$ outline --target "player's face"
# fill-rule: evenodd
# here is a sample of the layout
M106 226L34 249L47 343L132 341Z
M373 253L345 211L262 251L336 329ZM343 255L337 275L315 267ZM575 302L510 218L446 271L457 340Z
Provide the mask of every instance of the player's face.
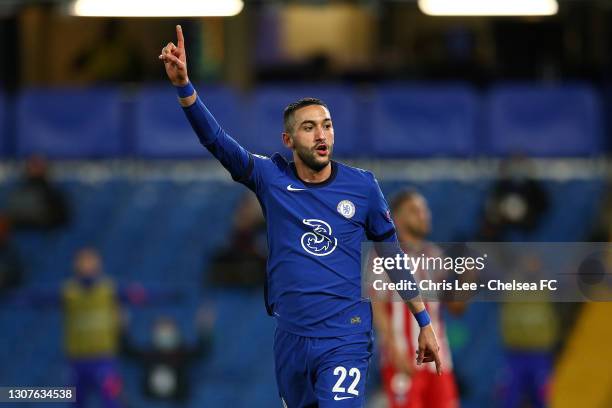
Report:
M413 235L421 239L425 237L429 234L431 226L431 215L426 200L421 196L415 196L405 201L400 208L400 211L398 212L396 221L402 229L405 229Z
M289 135L285 134L284 138L286 146L291 148L294 152L304 164L315 171L319 171L329 164L333 150L334 140L334 131L329 111L325 107L318 105L312 105L301 108L294 112L294 122L293 133Z

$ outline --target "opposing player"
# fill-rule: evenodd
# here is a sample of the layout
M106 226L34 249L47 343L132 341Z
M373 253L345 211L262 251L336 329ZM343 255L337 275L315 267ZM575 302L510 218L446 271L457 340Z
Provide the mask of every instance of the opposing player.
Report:
M178 44L167 43L159 57L163 62L169 79L177 89L180 103L200 141L230 173L233 179L255 191L266 217L269 252L265 293L267 311L277 319L274 347L277 384L284 405L288 407L362 407L364 403L365 380L372 349L372 317L370 301L361 296L360 280L360 245L363 240L398 242L386 202L372 173L347 166L331 160L334 144L334 132L329 110L322 101L312 98L302 99L288 106L284 112L283 144L293 152L293 162L287 162L278 152L269 158L249 153L222 129L200 99L188 79L185 44L181 28L177 26ZM441 370L436 337L423 303L417 295L407 303L422 327L419 336L418 363L435 361L437 370Z
M443 364L442 375L438 376L432 368L426 365L416 366L411 357L419 347L417 340L419 328L409 317L410 313L402 302L385 301L379 299L373 303L374 320L381 349L381 370L384 388L391 408L458 408L458 395L452 369L452 364L450 352L438 301L426 302L426 307L438 331L440 346L440 358ZM391 202L391 207L397 232L407 254L416 257L423 255L433 257L442 255L441 249L425 240L430 230L430 212L425 198L415 190L406 190L396 195ZM419 270L415 271L418 279L436 279L429 271ZM453 303L454 311L458 313L461 305Z

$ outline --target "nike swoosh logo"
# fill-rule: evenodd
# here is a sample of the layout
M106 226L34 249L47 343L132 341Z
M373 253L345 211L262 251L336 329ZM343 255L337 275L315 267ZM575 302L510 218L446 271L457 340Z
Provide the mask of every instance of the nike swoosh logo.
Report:
M353 398L355 398L351 396L341 397L337 396L339 395L334 395L334 400L338 401L348 399Z
M287 190L290 191L302 191L306 189L300 188L291 187L293 186L291 184L287 186Z

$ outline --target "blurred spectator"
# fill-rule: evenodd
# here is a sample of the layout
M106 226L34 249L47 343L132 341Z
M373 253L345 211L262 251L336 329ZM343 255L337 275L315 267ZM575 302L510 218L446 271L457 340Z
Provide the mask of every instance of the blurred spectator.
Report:
M541 184L533 175L532 163L526 157L516 156L501 163L499 177L492 187L486 202L484 218L478 238L482 241L498 241L507 239L509 232L527 233L533 231L539 224L543 216L549 208L549 202L548 195Z
M215 255L212 262L210 279L215 284L220 285L250 287L261 286L265 280L266 269L267 249L265 222L260 206L255 195L249 192L245 194L238 207L234 216L233 227L230 237L229 245Z
M553 351L559 341L559 317L552 302L548 302L542 299L542 295L537 293L532 301L517 302L509 299L501 304L501 333L506 355L507 373L504 379L503 390L503 396L501 406L507 408L523 408L526 401L532 408L542 408L548 405L550 383L553 367ZM542 262L535 256L529 256L521 261L521 266L527 275L541 275ZM524 272L518 274L525 276Z
M15 228L32 229L55 229L66 225L69 220L69 209L63 192L53 185L49 179L48 164L42 156L32 156L27 161L23 180L9 193L7 201L7 213Z
M5 216L0 214L0 293L7 289L16 287L21 284L23 277L23 265L18 251L11 241L11 233L9 219Z
M128 357L137 358L144 368L145 372L143 384L144 394L151 398L169 400L183 403L189 400L190 394L189 367L209 354L212 342L212 333L214 322L214 314L211 309L205 308L200 310L196 320L198 338L195 345L191 346L186 343L175 320L169 317L159 317L152 328L151 339L151 346L146 349L142 349L133 344L126 333L123 337L124 352Z

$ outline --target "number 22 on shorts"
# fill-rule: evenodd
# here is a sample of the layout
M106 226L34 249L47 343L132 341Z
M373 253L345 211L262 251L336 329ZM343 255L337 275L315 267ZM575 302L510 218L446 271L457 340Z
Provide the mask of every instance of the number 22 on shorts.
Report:
M354 367L349 369L348 373L346 368L342 366L338 366L333 370L333 375L339 377L332 389L332 392L335 393L334 400L342 400L352 398L359 395L359 392L356 388L360 380L361 374L359 369ZM353 379L347 390L343 385L347 377L347 376ZM336 393L340 393L353 394L349 396L340 396Z

